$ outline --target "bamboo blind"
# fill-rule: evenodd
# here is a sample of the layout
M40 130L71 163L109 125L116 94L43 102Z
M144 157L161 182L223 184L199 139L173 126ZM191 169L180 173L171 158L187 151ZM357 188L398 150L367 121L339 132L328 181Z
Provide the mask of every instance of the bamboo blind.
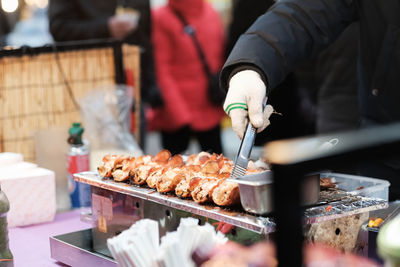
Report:
M136 110L135 114L135 122L136 120L135 130L134 135L135 133L136 140L140 140L140 107L141 103L140 84L140 65L139 48L135 48L133 49L131 45L123 45L122 48L123 59L123 63L125 70L131 70L125 73L128 75L133 74L134 88L135 110Z
M89 91L96 88L115 84L115 72L113 48L101 48L83 49L71 51L57 52L58 57L53 53L45 53L34 55L13 56L0 58L0 153L4 151L22 153L26 161L34 161L35 157L33 133L38 130L43 130L59 126L69 126L72 122L81 121L79 110L68 91L67 84L71 88L72 94L77 101ZM123 61L128 63L135 76L135 81L139 81L139 50L136 46L124 45L123 52Z

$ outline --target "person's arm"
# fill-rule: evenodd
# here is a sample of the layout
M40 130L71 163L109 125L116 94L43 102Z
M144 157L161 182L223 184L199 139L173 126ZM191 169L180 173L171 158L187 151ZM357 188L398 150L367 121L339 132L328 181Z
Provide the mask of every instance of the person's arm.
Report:
M274 5L269 11L257 19L257 20L240 38L234 47L224 66L221 76L221 84L224 89L228 89L229 78L233 76L233 72L247 68L242 65L253 66L253 69L260 73L266 83L268 92L279 84L285 78L287 74L294 70L298 63L308 58L312 55L320 51L335 40L338 35L344 30L349 23L357 18L355 4L353 0L281 0Z
M269 11L260 17L256 21L236 43L221 72L220 83L223 89L228 90L224 105L225 112L231 117L233 129L241 139L246 127L248 117L252 125L260 132L269 125L269 117L274 109L270 106L262 110L264 99L274 87L283 81L287 74L293 71L300 62L319 52L336 39L339 34L352 21L356 19L356 7L352 0L280 0Z
M51 34L56 41L82 40L89 39L107 38L110 37L108 26L108 18L100 17L93 20L86 20L78 17L76 13L80 12L77 9L75 0L50 0L48 13L49 17L49 26Z

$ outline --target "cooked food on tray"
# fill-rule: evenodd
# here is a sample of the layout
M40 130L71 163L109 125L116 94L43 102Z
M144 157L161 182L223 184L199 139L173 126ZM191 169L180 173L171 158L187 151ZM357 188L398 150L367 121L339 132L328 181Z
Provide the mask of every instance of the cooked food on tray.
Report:
M98 167L98 171L101 177L110 178L118 182L129 182L136 185L145 185L156 190L161 193L167 193L171 192L182 198L186 198L190 197L195 201L199 203L213 202L218 205L223 206L228 206L236 204L240 202L240 197L238 184L226 181L230 176L234 163L229 159L220 154L211 154L206 152L202 152L188 156L185 161L181 155L176 155L172 156L168 150L162 150L156 156L147 155L135 158L131 157L111 155L104 156L102 165ZM252 173L265 170L261 168L257 168L254 164L248 169L248 173Z
M114 168L115 162L120 157L116 155L105 155L107 156L103 157L103 166L102 164L99 168L98 166L98 171L100 175L100 176L109 178L112 177L112 173Z
M336 188L337 186L337 185L332 178L327 177L325 178L320 178L320 185L321 189L323 189Z
M380 226L384 221L383 219L378 217L379 218L372 217L374 218L370 218L368 223L368 227L372 228L376 228Z
M239 200L240 193L239 191L239 187L235 183L228 181L222 181L219 185L219 186L214 189L212 193L212 199L215 204L222 206L227 206L236 204Z

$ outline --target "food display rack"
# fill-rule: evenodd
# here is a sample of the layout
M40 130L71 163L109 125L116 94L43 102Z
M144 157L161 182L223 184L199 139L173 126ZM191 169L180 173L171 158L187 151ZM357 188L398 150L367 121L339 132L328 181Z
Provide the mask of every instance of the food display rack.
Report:
M73 265L76 257L66 257L65 255L73 254L84 258L92 264L97 264L101 262L105 264L114 264L106 245L106 240L126 229L136 221L143 218L153 219L159 222L160 230L160 235L176 230L181 218L188 217L194 217L199 219L201 223L208 222L225 233L229 239L244 244L250 244L263 239L268 239L270 235L275 232L275 224L273 216L261 216L245 212L240 206L225 208L209 204L201 205L189 199L182 199L171 194L162 194L153 189L137 186L100 177L96 172L75 173L74 180L91 185L92 201L92 214L82 215L82 219L92 224L93 229L51 238L51 253L53 258L66 264ZM340 174L334 174L320 173L324 177L332 177L338 182L338 186L344 186L343 190L332 191L328 193L321 192L319 202L312 206L304 208L303 224L315 224L380 209L387 208L387 190L388 184L383 181L365 178L360 180L358 176L348 176ZM86 240L74 244L70 235ZM363 190L355 190L361 186Z

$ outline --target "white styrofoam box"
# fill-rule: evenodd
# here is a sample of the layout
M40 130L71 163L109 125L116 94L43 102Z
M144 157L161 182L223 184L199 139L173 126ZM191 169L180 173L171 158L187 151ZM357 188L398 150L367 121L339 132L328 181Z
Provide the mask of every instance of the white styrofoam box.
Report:
M15 175L16 172L20 173L22 171L37 168L37 164L32 163L28 162L20 162L16 163L8 165L0 166L0 179L3 177L8 177L14 175Z
M0 153L0 166L7 166L7 165L16 163L24 161L23 160L23 155L21 154L9 152L2 152L4 153Z
M22 226L29 225L51 221L54 219L56 208L55 177L55 172L41 168L33 168L19 171L16 169L14 173L9 173L0 177L1 190L5 193L10 203L10 209L7 215L8 223L8 227Z

